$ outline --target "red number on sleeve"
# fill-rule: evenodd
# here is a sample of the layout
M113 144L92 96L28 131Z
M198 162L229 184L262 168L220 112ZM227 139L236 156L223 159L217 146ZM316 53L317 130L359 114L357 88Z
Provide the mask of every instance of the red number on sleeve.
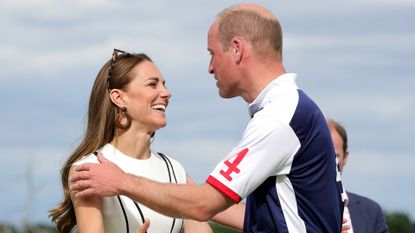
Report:
M222 170L221 169L220 174L224 176L228 181L232 181L232 179L231 175L233 172L238 173L240 172L240 169L237 167L242 160L244 158L248 151L248 148L245 148L245 149L238 153L238 154L232 163L229 159L224 162L227 167L228 165L228 169L226 171Z

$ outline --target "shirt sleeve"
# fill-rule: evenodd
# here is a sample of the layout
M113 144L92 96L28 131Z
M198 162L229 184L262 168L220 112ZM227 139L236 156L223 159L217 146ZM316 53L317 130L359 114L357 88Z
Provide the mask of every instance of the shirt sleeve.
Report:
M288 174L291 168L293 157L300 147L300 143L295 133L289 125L271 116L262 109L261 114L256 114L248 124L239 143L231 151L214 169L207 178L206 182L213 186L234 201L238 202L247 196L269 177L279 175Z

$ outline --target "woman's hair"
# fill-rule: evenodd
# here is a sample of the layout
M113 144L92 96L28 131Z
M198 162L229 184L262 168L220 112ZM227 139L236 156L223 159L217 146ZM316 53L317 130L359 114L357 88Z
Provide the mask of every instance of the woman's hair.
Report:
M84 156L93 152L113 140L115 132L115 119L118 109L116 105L111 100L109 94L109 89L117 89L126 90L127 86L132 80L135 74L133 68L144 61L153 62L146 54L136 54L124 53L110 60L102 67L97 76L93 85L90 97L87 118L87 126L82 140L80 144L70 156L61 170L61 180L63 188L63 192L64 196L62 202L55 208L49 211L49 216L55 224L59 233L69 233L76 225L76 219L68 185L68 178L70 169L73 163L77 161Z

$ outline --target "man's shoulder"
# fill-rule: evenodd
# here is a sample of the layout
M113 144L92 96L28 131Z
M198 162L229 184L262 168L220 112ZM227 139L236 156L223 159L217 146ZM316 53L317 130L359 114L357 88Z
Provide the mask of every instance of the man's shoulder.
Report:
M355 193L347 192L348 198L349 196L350 203L356 204L360 204L368 206L373 206L373 207L381 209L379 204L375 201L365 196L360 195Z

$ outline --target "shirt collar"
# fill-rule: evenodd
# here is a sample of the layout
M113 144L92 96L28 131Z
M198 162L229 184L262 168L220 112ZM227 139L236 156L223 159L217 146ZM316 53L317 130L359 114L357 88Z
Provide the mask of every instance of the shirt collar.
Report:
M293 73L285 73L277 77L266 86L256 98L253 102L248 105L248 110L251 117L253 117L255 113L262 109L266 103L270 101L270 95L269 95L274 88L274 87L288 84L291 85L295 85L296 87L296 82L297 74Z

